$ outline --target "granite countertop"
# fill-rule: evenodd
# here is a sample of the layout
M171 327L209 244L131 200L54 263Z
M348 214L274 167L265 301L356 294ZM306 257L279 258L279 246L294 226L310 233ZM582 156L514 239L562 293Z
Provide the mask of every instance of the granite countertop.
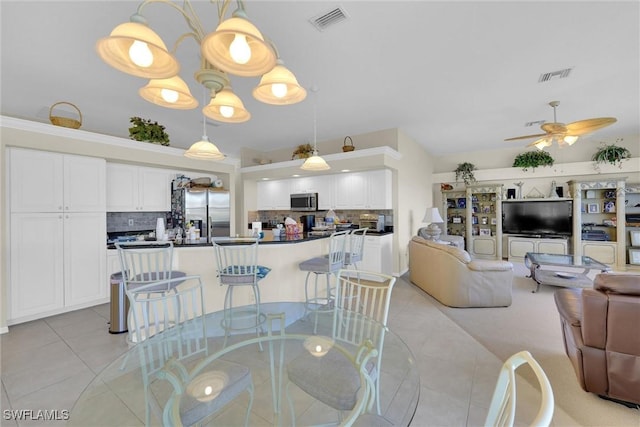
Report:
M271 232L265 232L265 237L259 240L259 244L286 244L297 243L321 239L329 237L329 234L321 236L313 235L308 235L307 233L303 233L293 236L274 237ZM187 240L180 243L174 242L174 248L189 247L202 247L211 246L211 240L206 238L202 238L198 240ZM115 244L108 244L106 249L115 249ZM241 236L244 237L251 237L249 236Z

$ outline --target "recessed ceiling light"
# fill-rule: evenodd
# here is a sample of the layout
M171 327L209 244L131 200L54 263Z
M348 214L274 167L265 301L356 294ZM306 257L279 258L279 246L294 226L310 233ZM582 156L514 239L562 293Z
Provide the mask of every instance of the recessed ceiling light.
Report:
M292 177L298 177L301 175L297 174L293 174L295 175L292 175Z
M345 169L341 170L341 172L350 172L350 170L348 169Z
M262 180L264 181L269 180L269 178L263 177Z

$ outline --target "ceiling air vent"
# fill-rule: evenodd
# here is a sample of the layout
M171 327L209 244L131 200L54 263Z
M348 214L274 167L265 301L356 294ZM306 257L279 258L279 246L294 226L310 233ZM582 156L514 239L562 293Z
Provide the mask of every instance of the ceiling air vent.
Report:
M320 15L318 15L309 19L309 22L320 31L323 31L329 27L345 20L348 19L348 15L344 9L340 7L336 7L336 8L329 11Z
M568 68L560 70L541 74L538 81L540 83L542 83L557 79L564 78L568 77L572 70L572 68Z
M538 126L543 124L547 121L543 120L539 120L537 121L526 122L525 124L525 128L526 127Z

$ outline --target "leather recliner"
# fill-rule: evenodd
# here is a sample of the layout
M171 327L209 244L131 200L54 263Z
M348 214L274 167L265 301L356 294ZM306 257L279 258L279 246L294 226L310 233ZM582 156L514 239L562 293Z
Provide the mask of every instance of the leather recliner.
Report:
M584 390L604 397L640 405L640 275L599 274L595 277L593 289L560 289L554 293L555 302L559 312L566 353L572 363L579 383Z

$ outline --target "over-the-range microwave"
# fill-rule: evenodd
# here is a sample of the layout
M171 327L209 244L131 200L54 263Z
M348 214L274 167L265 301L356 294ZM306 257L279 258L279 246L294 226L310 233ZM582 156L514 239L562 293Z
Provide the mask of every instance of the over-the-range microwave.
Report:
M297 194L290 194L290 205L292 211L318 211L318 193L299 193Z

